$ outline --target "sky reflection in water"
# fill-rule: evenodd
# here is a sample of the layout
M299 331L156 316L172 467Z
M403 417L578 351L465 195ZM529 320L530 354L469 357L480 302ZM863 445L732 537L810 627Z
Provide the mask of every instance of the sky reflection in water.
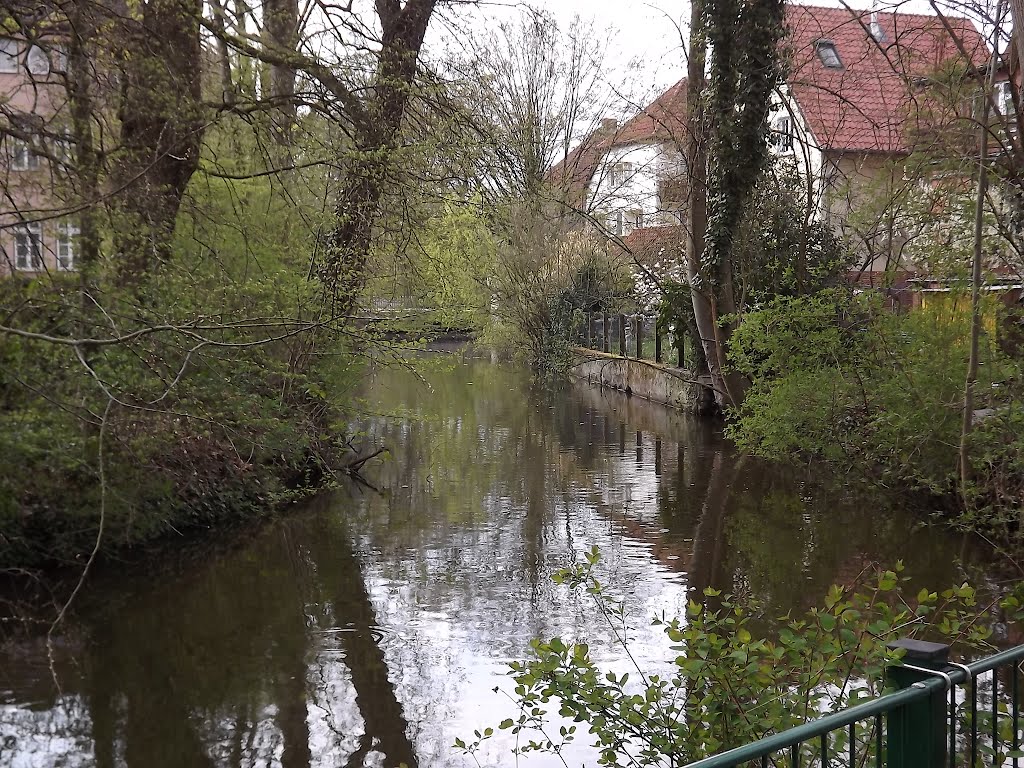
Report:
M382 369L368 388L360 425L368 442L390 446L391 459L366 471L383 493L351 491L328 494L249 536L211 543L142 570L99 577L55 650L60 691L54 686L41 639L0 644L0 768L48 766L365 766L470 764L452 749L453 741L517 713L508 696L507 662L525 657L531 637L585 639L608 669L631 671L613 631L597 615L588 599L552 582L551 575L596 545L601 548L600 578L630 606L630 649L648 670L663 668L669 644L650 617L682 615L687 598L709 585L762 598L779 614L812 605L833 581L849 581L870 561L904 560L916 581L935 587L962 579L957 560L975 558L971 543L933 530L912 534L913 521L847 489L831 490L806 470L790 471L737 457L712 427L652 404L583 386L554 392L532 384L525 371L456 353L432 357L420 373ZM501 731L480 755L485 764L512 765L513 736ZM564 757L570 765L595 762L583 733ZM538 756L522 764L547 767L556 761Z

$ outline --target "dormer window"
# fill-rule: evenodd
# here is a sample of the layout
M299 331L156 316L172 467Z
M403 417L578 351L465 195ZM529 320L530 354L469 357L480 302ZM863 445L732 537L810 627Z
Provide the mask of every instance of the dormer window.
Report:
M870 16L869 31L872 38L879 44L886 42L886 34L879 21L877 11L873 11Z
M820 40L815 43L816 50L818 57L825 67L831 69L842 69L843 65L838 53L835 43L829 40Z

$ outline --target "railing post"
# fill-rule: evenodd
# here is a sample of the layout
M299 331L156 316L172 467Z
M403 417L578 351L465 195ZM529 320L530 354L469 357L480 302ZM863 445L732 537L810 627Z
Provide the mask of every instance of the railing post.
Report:
M640 360L643 359L643 316L638 314L635 319L636 359Z
M655 362L660 363L662 362L662 338L660 326L656 319L655 326Z
M946 765L948 737L947 706L948 691L939 689L927 698L892 710L886 715L886 768L942 768ZM923 670L942 671L948 659L949 645L906 639L891 642L888 647L905 649L904 663L920 669L911 669L906 666L894 665L887 668L887 680L893 687L904 689L937 676Z
M627 356L626 341L626 331L625 314L618 314L618 321L619 343L619 354L622 358Z
M607 312L602 312L602 347L604 352L607 353L610 351L609 323L609 318Z

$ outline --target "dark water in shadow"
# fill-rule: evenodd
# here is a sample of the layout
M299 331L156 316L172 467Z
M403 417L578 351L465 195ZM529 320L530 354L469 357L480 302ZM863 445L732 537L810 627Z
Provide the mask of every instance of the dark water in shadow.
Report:
M455 354L434 358L419 376L404 370L381 371L365 395L364 440L392 448L391 459L365 472L383 493L353 491L332 493L253 533L194 546L177 555L96 579L54 649L55 684L42 640L21 638L0 645L0 766L318 766L469 765L450 747L456 738L515 714L504 675L507 661L525 656L531 636L587 638L596 656L609 667L629 671L624 655L587 599L551 582L551 575L597 544L604 555L598 571L612 593L626 598L633 618L629 644L642 664L656 666L668 655L666 640L648 621L655 614L681 615L688 596L708 585L762 598L778 613L815 604L831 582L850 582L869 562L903 560L915 581L937 588L962 579L964 568L986 556L970 541L933 529L915 530L912 518L806 470L783 470L738 457L712 427L645 402L580 386L555 393L533 385L524 371ZM504 733L480 757L484 764L515 764ZM566 754L569 765L594 764L594 754L581 746ZM524 765L551 765L553 761L532 757Z

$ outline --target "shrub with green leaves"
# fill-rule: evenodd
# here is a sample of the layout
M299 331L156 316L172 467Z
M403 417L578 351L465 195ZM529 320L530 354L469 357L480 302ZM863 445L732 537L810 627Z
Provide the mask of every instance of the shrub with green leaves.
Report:
M815 457L887 486L917 491L957 504L958 453L970 335L969 301L955 295L899 316L883 309L878 297L831 290L807 297L779 298L746 315L732 340L731 363L752 382L744 403L729 423L728 434L745 450L771 458ZM974 487L970 493L975 508L964 521L980 526L1024 505L1024 475L1018 458L1024 447L1024 432L1019 427L1022 400L1015 390L1019 363L1002 356L990 330L982 338L976 408L987 409L971 441ZM1002 534L1016 536L1020 533L1000 523Z
M19 471L0 474L0 568L81 561L92 549L102 525L104 552L223 522L257 518L327 474L343 438L344 412L361 366L357 351L364 338L358 331L322 322L323 308L316 282L306 277L315 234L304 210L267 179L226 180L200 173L193 178L175 238L173 258L135 285L123 285L114 264L100 264L89 274L0 280L0 313L23 334L0 334L0 462Z
M519 715L497 725L519 735L518 754L536 752L556 754L585 732L600 752L599 764L611 766L683 765L815 719L823 713L851 706L883 692L885 666L898 660L903 652L886 647L889 641L903 637L942 639L960 649L990 649L991 630L981 618L998 603L1015 618L1022 616L1020 594L980 604L975 590L967 583L938 592L922 589L915 597L903 594L906 578L899 563L894 569L866 570L848 585L831 587L822 604L799 615L768 617L757 601L742 601L708 588L700 601L690 600L685 617L655 621L669 637L674 658L666 659L668 671L656 675L635 664L635 674L617 674L602 669L593 659L588 644L556 638L532 641L532 658L510 665ZM554 580L586 591L612 627L627 627L626 604L608 593L594 574L600 557L596 549L587 554L585 564L560 571ZM487 728L470 741L459 740L455 746L472 756L495 731ZM847 731L843 729L830 735L831 752L847 749ZM575 722L553 734L547 729L553 713ZM855 738L872 744L873 733L867 728ZM623 650L630 659L628 643L622 640Z

